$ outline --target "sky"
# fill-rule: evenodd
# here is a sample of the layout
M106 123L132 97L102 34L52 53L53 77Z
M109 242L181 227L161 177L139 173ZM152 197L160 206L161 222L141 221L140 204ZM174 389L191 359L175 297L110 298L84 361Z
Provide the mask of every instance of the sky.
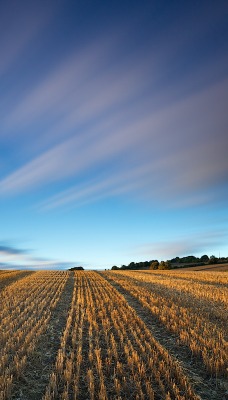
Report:
M228 1L164 1L130 1L54 0L24 1L10 0L0 2L0 268L66 268L80 265L86 268L103 268L153 259L164 260L177 256L202 255L228 256L228 57Z

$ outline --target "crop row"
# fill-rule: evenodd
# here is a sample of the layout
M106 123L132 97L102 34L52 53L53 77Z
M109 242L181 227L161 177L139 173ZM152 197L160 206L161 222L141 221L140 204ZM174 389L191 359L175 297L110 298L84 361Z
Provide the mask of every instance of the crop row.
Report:
M9 284L13 283L15 281L24 277L25 276L30 274L32 272L24 271L6 271L2 270L1 272L0 270L0 289L2 289Z
M170 288L177 289L181 292L188 293L198 298L220 303L221 303L227 306L228 304L228 289L227 285L220 285L212 284L215 282L206 283L202 281L193 280L193 278L190 278L191 274L188 279L184 279L186 273L182 273L180 277L175 273L168 273L158 274L151 272L133 272L136 276L138 280L146 282L155 283L160 283L170 289ZM126 271L127 274L130 273Z
M218 329L222 330L226 338L227 335L227 307L225 303L206 298L208 290L207 285L202 285L199 292L198 288L192 280L183 278L183 281L178 284L178 279L176 282L176 273L172 276L170 272L167 277L166 271L163 271L160 275L152 273L154 272L147 273L147 271L118 271L118 275L125 276L130 281L144 290L146 289L151 292L156 296L164 298L169 302L169 305L175 304L177 306L188 309L191 314L197 313L210 323L215 324Z
M59 299L68 278L68 273L62 272L38 272L31 275L14 283L1 292L0 297L0 400L9 399L14 379L18 379L23 373L28 356L34 349L39 336L45 329L49 321L52 311L55 307Z
M194 400L198 399L181 367L159 343L155 340L150 331L120 293L100 275L94 272L75 272L75 283L72 302L64 332L61 339L61 343L43 400L63 399L61 400L76 399L106 400L111 399L133 399Z
M209 283L215 285L227 285L228 281L228 277L226 273L219 271L187 271L183 268L180 272L180 268L175 270L163 270L165 271L154 270L152 271L148 270L142 271L146 274L151 274L155 276L156 275L164 278L165 277L172 277L173 280L178 279L192 281L190 282Z
M176 293L172 290L174 285L169 283L170 281L167 277L167 282L163 281L164 285L156 285L156 280L149 276L147 282L143 281L141 273L134 273L134 279L131 278L131 272L110 272L105 275L119 284L132 295L158 319L169 331L173 332L179 336L179 341L188 346L191 351L192 356L196 356L201 358L207 370L216 377L225 375L227 371L227 344L224 337L225 333L224 330L218 328L214 323L210 322L196 305L191 297L183 290ZM210 302L208 308L214 306ZM194 291L194 286L191 291Z

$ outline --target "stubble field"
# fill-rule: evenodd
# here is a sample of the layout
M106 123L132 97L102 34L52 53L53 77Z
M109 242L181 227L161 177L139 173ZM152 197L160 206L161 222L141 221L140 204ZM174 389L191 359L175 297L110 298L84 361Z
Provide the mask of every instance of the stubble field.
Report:
M0 400L12 399L25 400L77 399L82 400L128 399L157 400L228 400L227 373L227 331L228 272L188 271L183 272L157 271L106 271L102 272L88 271L39 271L34 273L22 271L0 271Z

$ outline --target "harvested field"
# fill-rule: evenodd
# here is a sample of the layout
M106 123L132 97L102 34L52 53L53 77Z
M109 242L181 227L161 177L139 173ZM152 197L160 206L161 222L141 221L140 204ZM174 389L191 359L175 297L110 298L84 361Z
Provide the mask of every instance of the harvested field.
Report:
M227 368L226 326L227 320L227 274L201 272L199 276L195 273L179 274L170 272L112 271L105 272L83 271L72 272L54 271L39 271L19 279L15 282L7 285L0 293L1 349L0 374L0 399L35 400L65 399L94 400L113 399L198 400L202 399L223 400L227 399L228 388L226 384Z
M228 263L224 264L216 264L200 266L191 267L183 268L179 268L173 271L183 272L188 271L207 271L224 272L228 272Z
M16 281L33 273L32 271L11 271L1 270L0 273L0 290L12 283L16 282Z

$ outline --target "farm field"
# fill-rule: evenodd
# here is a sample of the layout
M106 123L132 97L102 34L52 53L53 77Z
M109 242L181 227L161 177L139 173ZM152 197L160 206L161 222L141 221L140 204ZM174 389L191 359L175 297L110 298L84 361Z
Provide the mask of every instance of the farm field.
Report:
M0 270L0 290L4 288L6 286L16 281L21 278L29 275L33 273L30 271L16 271L18 270L12 271L6 271L2 270L1 272Z
M227 324L228 272L190 271L181 272L175 271L40 271L32 273L22 271L0 272L0 400L40 400L63 399L94 400L98 399L187 400L228 400L227 371Z
M173 272L178 271L178 272L193 271L209 271L224 272L228 272L228 263L224 263L220 264L213 264L201 266L188 267L179 269L173 270Z

